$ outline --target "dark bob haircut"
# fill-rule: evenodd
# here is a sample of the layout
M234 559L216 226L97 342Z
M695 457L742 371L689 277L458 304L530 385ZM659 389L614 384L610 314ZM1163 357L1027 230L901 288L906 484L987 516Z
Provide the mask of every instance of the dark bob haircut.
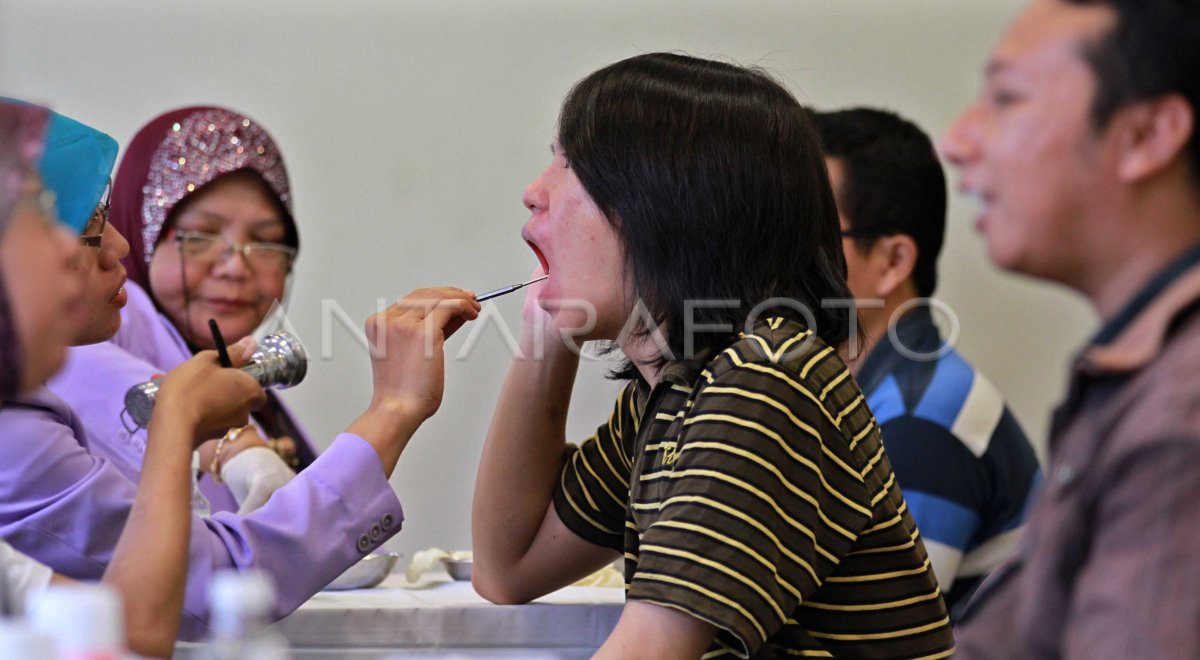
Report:
M830 346L841 346L848 338L851 308L821 305L825 299L849 299L839 224L818 135L807 111L783 87L763 71L670 53L652 53L623 60L593 73L576 84L565 99L559 119L559 142L580 182L613 227L621 243L632 290L664 332L667 345L676 358L691 359L685 341L686 301L736 301L736 306L697 305L689 314L695 324L725 324L730 331L707 331L694 335L693 354L734 342L754 307L771 299L790 299L788 304L771 308L770 314L800 320ZM792 306L802 306L812 315L810 319Z

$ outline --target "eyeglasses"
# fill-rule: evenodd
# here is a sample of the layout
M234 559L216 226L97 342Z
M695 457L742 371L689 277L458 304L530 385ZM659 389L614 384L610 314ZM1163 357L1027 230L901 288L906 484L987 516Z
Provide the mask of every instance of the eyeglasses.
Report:
M102 202L97 207L82 232L80 238L81 243L85 246L97 248L101 248L102 237L107 225L109 215L112 184L110 177Z
M226 259L234 253L240 254L251 267L261 271L286 270L298 254L296 249L279 243L263 242L238 243L229 241L220 235L203 232L179 231L174 235L174 240L178 241L180 254L185 258L204 265L210 265Z

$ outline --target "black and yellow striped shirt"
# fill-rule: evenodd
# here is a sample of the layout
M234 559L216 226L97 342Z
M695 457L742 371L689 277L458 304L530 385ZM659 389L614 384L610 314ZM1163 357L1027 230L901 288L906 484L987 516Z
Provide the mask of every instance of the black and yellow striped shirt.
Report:
M708 657L945 657L954 645L947 614L924 548L883 449L878 428L860 390L837 353L796 322L778 318L761 321L754 331L706 362L671 362L654 390L637 381L621 392L609 421L569 456L554 500L557 513L569 528L589 541L625 552L627 598L676 608L713 624L720 630Z

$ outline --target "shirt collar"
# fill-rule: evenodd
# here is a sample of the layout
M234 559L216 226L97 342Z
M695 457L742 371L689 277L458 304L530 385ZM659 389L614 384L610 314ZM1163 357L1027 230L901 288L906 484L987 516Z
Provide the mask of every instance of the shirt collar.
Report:
M889 333L881 338L866 357L856 376L863 393L870 393L907 358L895 347L897 343L909 351L921 354L935 354L942 346L942 341L929 308L922 304L904 314Z
M662 375L662 381L688 386L695 383L704 369L718 353L718 349L714 347L708 347L698 351L692 359L672 362L665 366Z
M1115 316L1103 327L1083 353L1078 361L1078 367L1092 374L1131 372L1142 367L1159 355L1177 319L1182 315L1195 309L1200 301L1200 246L1196 246L1177 258L1157 275Z
M664 367L659 385L671 384L689 388L693 387L704 370L727 346L710 346L698 350L693 358L668 362ZM754 327L754 333L763 336L782 331L794 334L805 331L803 325L791 320L772 317L758 320ZM639 376L638 381L640 390L649 393L648 384ZM777 320L783 320L778 329L773 330L770 324Z

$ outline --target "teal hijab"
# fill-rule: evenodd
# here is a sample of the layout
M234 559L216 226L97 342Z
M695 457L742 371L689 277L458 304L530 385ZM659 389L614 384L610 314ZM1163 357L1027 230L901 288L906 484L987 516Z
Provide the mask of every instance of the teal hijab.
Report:
M48 115L44 137L43 151L37 168L44 189L55 192L58 218L76 233L81 232L99 204L110 181L118 150L118 144L110 135L43 107ZM0 97L0 101L17 105L42 107L22 100Z
M38 167L44 188L54 191L60 220L76 232L81 232L99 204L110 181L118 150L117 142L110 136L75 120L50 111L43 154Z
M102 199L117 155L117 141L104 133L37 105L0 97L0 239L19 194L19 189L33 169L41 176L43 189L54 191L59 219L75 233L81 232ZM15 394L20 382L20 349L14 320L9 307L5 283L0 276L0 399L6 399Z

